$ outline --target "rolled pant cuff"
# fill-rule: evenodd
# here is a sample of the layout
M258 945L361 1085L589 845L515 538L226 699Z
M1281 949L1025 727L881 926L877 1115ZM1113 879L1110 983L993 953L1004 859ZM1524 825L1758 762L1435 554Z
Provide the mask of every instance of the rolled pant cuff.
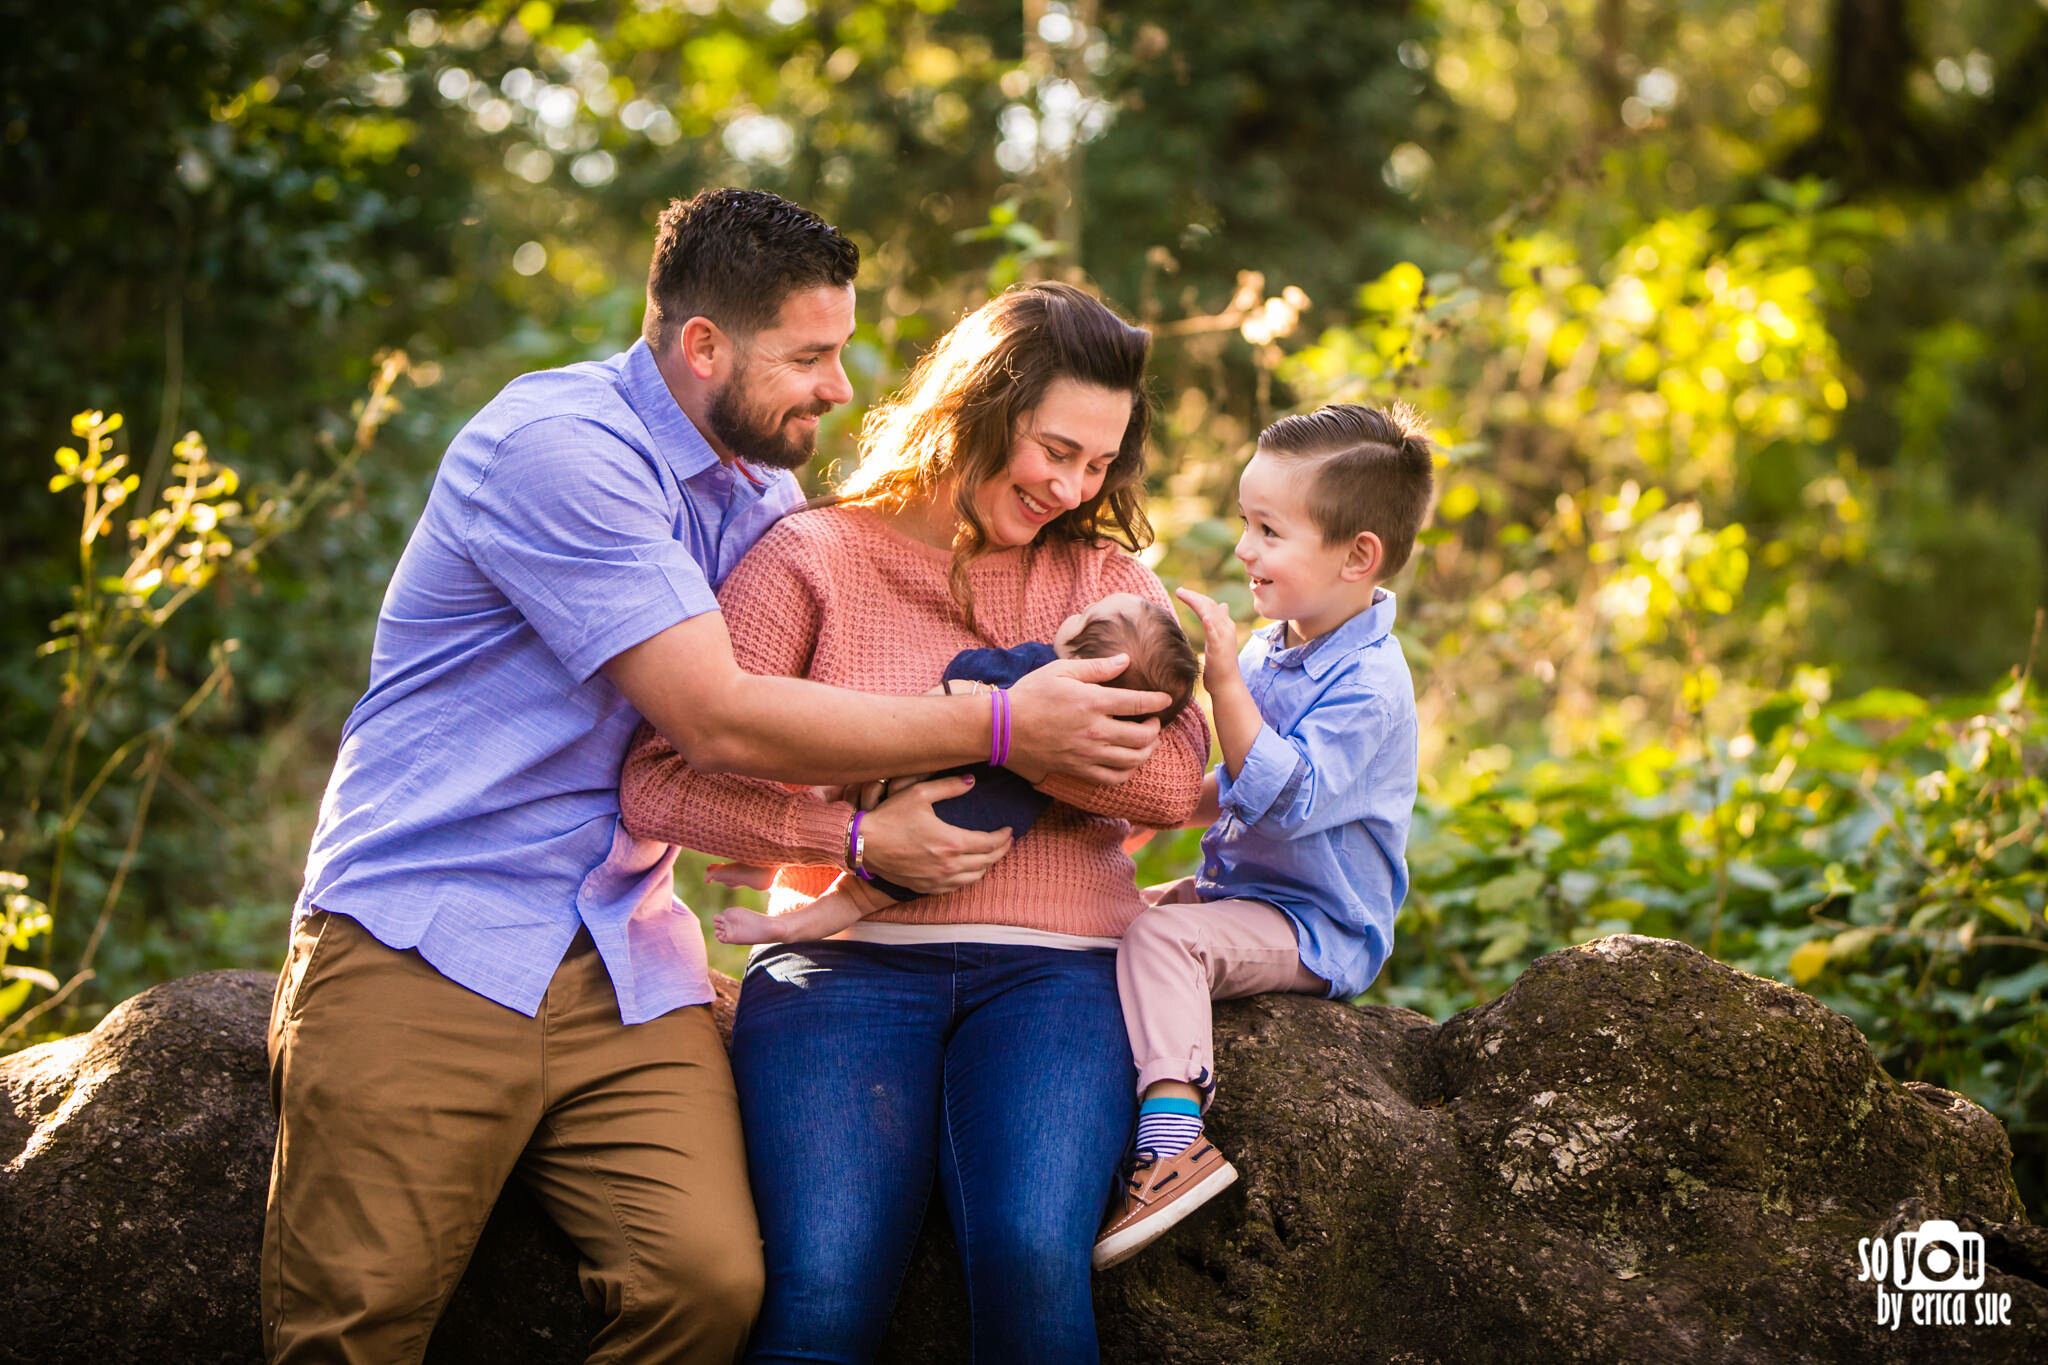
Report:
M1151 1085L1163 1081L1192 1085L1200 1092L1202 1109L1205 1113L1214 1099L1216 1084L1213 1068L1208 1059L1191 1057L1150 1059L1141 1064L1138 1072L1137 1091L1141 1099Z

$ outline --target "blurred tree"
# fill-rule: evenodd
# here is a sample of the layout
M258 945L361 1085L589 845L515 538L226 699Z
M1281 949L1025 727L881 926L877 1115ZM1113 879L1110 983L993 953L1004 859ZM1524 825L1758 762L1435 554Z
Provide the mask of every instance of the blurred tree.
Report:
M1873 191L1950 191L1963 187L2001 159L2013 141L2048 108L2048 22L2034 5L1970 6L1978 15L1949 14L1951 21L1977 19L1965 32L2000 35L1989 53L1972 47L1960 63L1951 57L1929 59L1929 36L1905 0L1832 0L1818 127L1779 159L1779 173L1788 177L1819 176L1835 181L1852 195ZM1975 96L1952 103L1945 94Z
M1088 278L1156 331L1155 564L1250 611L1229 556L1235 474L1258 427L1289 407L1333 397L1418 400L1444 434L1440 520L1398 589L1430 724L1414 943L1388 988L1437 1010L1497 988L1537 950L1620 922L1696 937L1757 968L1841 987L1874 1020L1950 991L1924 1066L2039 1124L2023 1020L1994 1048L1967 1037L1979 980L2002 1021L2031 1000L2025 944L1974 957L1955 897L1926 925L1908 850L1852 894L1802 840L1819 812L1845 844L1866 805L1939 813L1950 797L1913 785L1940 766L1979 805L2038 782L2038 720L2007 722L2018 786L1999 785L1947 730L1809 772L1804 747L1895 722L1820 704L1872 684L1975 692L2024 654L2047 541L2048 145L2036 0L1407 0L1389 5L1058 0L492 0L393 6L373 0L115 0L64 9L0 0L13 40L0 55L0 320L0 540L15 571L0 588L0 826L28 804L12 778L58 704L58 672L32 656L77 564L76 528L49 514L47 457L80 407L127 411L130 466L161 480L174 441L198 427L260 498L337 461L378 349L402 344L420 385L333 506L265 554L245 596L192 599L95 741L151 726L207 676L215 639L241 638L232 684L163 759L147 836L123 855L139 792L112 785L79 822L68 891L95 903L130 865L82 1021L139 984L202 965L273 962L337 731L364 678L374 607L448 435L515 372L619 350L635 336L652 217L669 198L722 182L768 187L818 208L864 248L853 374L863 401L887 389L927 341L991 289L1032 274ZM2038 851L2001 807L1993 870L2034 940ZM827 455L849 455L858 402L823 433ZM1188 841L1158 841L1149 870L1178 872ZM1816 893L1760 892L1743 861ZM1838 920L1888 935L1864 962ZM74 950L90 926L57 922L47 942ZM1798 696L1800 727L1758 722Z

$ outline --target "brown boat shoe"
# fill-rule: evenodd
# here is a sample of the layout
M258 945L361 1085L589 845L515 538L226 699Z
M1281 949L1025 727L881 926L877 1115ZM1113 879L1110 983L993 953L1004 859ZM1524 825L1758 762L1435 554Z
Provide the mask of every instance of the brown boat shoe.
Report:
M1179 1154L1161 1160L1148 1151L1139 1152L1119 1202L1098 1236L1091 1258L1093 1269L1104 1270L1136 1254L1236 1180L1239 1173L1206 1138L1200 1138Z

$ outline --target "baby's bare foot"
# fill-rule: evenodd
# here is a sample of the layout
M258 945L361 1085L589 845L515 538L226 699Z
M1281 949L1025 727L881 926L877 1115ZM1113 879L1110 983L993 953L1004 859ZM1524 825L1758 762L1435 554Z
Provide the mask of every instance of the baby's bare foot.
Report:
M736 945L758 945L777 941L773 933L773 926L769 916L734 906L715 914L713 921L714 933L719 942Z

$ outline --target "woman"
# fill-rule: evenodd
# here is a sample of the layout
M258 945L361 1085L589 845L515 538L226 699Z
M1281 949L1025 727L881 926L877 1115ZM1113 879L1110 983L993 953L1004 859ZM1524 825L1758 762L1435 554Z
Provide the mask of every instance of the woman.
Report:
M1128 824L1174 828L1193 813L1208 749L1206 722L1190 707L1164 731L1149 763L1114 788L1020 770L1056 802L977 883L879 911L838 939L768 948L752 960L740 995L732 1055L769 1272L750 1361L871 1359L886 1324L937 1173L962 1252L977 1361L1092 1361L1097 1355L1088 1276L1090 1249L1133 1118L1135 1080L1114 984L1114 944L1142 907L1121 842ZM765 535L724 586L720 598L742 667L876 690L925 691L959 649L1048 639L1063 619L1112 591L1171 605L1159 581L1130 554L1151 537L1141 506L1148 336L1070 285L1013 288L966 318L918 364L900 398L872 413L862 432L862 462L832 505L790 516ZM778 866L777 907L819 895L847 864L852 806L755 780L698 774L649 730L628 757L621 799L628 830L745 862ZM873 868L900 881L916 869Z

